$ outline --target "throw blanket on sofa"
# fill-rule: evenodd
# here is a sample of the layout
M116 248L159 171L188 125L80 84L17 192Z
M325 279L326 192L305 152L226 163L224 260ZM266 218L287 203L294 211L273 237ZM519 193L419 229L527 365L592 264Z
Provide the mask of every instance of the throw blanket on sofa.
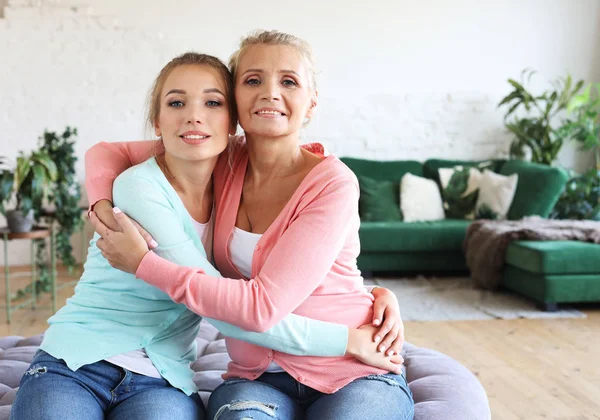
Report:
M596 243L600 243L600 222L593 221L561 220L544 219L538 216L529 216L517 221L505 220L476 220L468 227L466 237L463 244L463 250L466 256L466 263L469 268L476 287L493 290L497 288L501 283L506 250L511 241L516 240L575 240Z

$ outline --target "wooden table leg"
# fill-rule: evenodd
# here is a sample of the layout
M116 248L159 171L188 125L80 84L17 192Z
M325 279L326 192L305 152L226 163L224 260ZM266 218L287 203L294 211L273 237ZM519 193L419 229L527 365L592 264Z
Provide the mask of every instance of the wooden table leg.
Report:
M10 287L9 273L8 254L8 235L6 232L3 236L4 242L4 247L5 281L6 303L6 307L7 323L10 324L11 322L11 310Z
M31 260L32 282L32 297L33 301L32 304L32 308L35 309L36 305L36 288L37 284L36 261L36 252L35 254L36 248L36 242L34 238L32 241L31 239Z
M51 264L51 270L52 292L52 310L53 314L56 313L57 299L56 293L57 289L56 280L57 275L56 268L56 260L55 241L55 237L54 224L51 224L50 228L51 232L50 239Z

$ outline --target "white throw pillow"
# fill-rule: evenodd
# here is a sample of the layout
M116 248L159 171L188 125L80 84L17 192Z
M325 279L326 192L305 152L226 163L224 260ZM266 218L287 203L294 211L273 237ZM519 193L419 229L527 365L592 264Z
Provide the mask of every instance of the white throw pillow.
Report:
M400 204L404 222L428 221L441 220L445 219L445 215L441 195L437 183L433 180L417 176L407 173L402 178L400 184Z
M498 174L489 170L485 170L479 182L479 194L476 206L476 214L483 210L484 213L490 211L495 213L497 219L505 219L512 203L517 186L518 178L517 174L506 176Z

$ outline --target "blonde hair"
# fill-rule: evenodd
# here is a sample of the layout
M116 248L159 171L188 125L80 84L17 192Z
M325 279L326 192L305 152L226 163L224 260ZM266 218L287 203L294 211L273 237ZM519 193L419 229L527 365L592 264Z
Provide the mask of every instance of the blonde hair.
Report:
M307 63L309 68L309 76L311 80L311 88L316 91L316 77L315 66L312 49L307 42L293 35L273 30L256 30L246 37L240 42L239 49L230 56L229 63L229 68L235 80L240 60L243 55L250 46L257 45L277 45L293 47Z
M146 120L150 127L155 127L156 122L160 113L161 105L161 94L165 81L173 70L179 66L188 65L193 65L206 66L217 71L221 77L225 87L225 94L228 104L228 109L230 116L232 128L237 122L237 108L235 102L233 77L225 64L219 59L211 55L192 52L188 52L176 57L164 66L156 78L151 88L148 99L147 116Z

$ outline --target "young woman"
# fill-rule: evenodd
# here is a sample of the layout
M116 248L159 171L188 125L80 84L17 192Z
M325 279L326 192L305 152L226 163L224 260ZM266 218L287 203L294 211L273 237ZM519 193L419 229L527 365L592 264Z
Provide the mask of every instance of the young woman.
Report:
M201 317L181 304L175 303L167 294L129 274L112 267L102 255L96 234L90 245L85 271L68 303L51 318L40 349L22 380L11 414L12 420L61 419L199 419L204 417L204 408L197 394L190 365L196 358L195 339ZM114 191L115 203L135 216L161 244L153 251L174 263L199 268L215 276L220 275L211 265L213 205L211 175L220 155L227 146L236 119L231 76L226 66L215 57L188 52L167 64L156 79L151 98L150 120L162 140L160 153L123 173L115 182ZM352 346L368 343L371 338L345 326L291 315L263 334L251 332L214 320L209 320L227 336L291 353L329 356L353 351ZM215 304L233 313L238 309L222 299Z
M310 49L306 43L293 36L276 32L261 32L245 39L229 62L235 81L235 94L240 124L246 134L231 147L228 163L214 169L216 208L214 255L217 267L227 277L216 277L205 271L173 263L148 250L144 239L121 212L118 217L123 233L106 228L92 213L97 232L104 238L99 247L113 266L128 272L168 293L175 301L184 303L195 312L232 323L243 323L241 327L267 330L291 312L356 328L368 323L373 316L373 297L364 291L356 261L359 251L358 183L351 171L334 156L323 156L322 149L300 147L299 130L315 114L317 95ZM399 361L392 346L388 365L382 369L367 365L350 356L322 357L296 356L228 338L228 350L232 360L223 384L213 392L209 404L209 416L220 420L250 418L313 418L318 419L413 418L412 396L404 377L394 363ZM88 153L87 174L100 174L87 184L92 197L109 197L111 176L128 163L137 145L129 145L122 156L103 145ZM237 311L213 304L215 300L227 300ZM385 340L398 341L392 332ZM387 342L380 345L380 350L390 349Z

